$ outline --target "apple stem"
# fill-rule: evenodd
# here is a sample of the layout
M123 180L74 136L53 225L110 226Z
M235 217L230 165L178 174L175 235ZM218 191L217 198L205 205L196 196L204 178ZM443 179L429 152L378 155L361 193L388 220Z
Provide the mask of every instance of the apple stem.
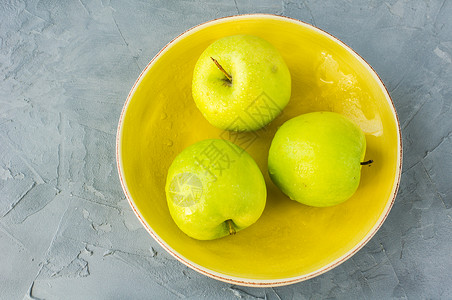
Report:
M233 225L233 223L231 219L227 219L229 220L226 220L226 222L228 225L229 231L229 235L233 235L236 234L236 231Z
M212 57L210 57L215 64L226 77L228 79L229 83L232 83L232 76L226 72L222 66L221 66L217 60Z
M372 161L374 160L367 160L369 161L361 162L360 161L360 165L369 165L374 162Z

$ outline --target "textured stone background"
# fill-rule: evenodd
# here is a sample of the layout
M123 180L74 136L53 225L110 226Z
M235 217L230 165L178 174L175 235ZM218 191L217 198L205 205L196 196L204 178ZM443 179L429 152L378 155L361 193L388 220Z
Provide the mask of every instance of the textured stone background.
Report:
M251 1L232 0L224 1L138 1L92 0L64 1L29 1L1 0L0 5L0 299L120 299L143 298L166 299L180 298L205 299L313 299L452 298L452 107L452 1L376 1ZM125 99L136 78L152 57L171 39L196 24L218 17L253 12L273 13L292 17L316 25L343 40L365 58L375 69L387 86L398 111L403 132L404 162L401 186L394 207L380 231L361 251L337 268L312 280L284 287L259 289L233 286L200 275L175 260L150 238L133 214L121 190L116 170L114 149L117 121Z

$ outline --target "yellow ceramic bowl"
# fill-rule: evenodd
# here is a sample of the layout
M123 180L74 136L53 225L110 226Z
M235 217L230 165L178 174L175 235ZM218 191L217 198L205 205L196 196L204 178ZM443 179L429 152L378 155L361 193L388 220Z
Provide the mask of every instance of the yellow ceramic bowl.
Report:
M135 83L125 103L119 123L117 139L117 163L123 189L134 211L150 234L170 253L183 263L205 275L234 284L256 286L271 286L284 285L309 279L333 268L352 256L374 235L388 214L396 196L401 172L402 150L399 124L395 109L388 93L378 76L365 61L345 44L323 31L297 20L278 16L257 14L236 16L214 20L192 28L172 41L154 57ZM176 155L189 145L206 138L227 138L246 149L257 162L265 177L268 190L267 204L262 216L255 224L233 236L211 241L198 241L187 236L174 224L167 207L164 188L168 168ZM236 34L250 34L262 37L272 43L282 54L292 74L292 98L283 113L266 128L256 132L235 135L215 128L206 121L196 107L191 94L192 72L197 59L206 47L218 38ZM343 204L328 208L312 208L290 200L270 181L267 171L267 156L271 140L277 128L285 121L300 114L322 110L339 112L354 120L365 131L368 146L365 160L374 159L372 166L363 166L361 183L355 195Z

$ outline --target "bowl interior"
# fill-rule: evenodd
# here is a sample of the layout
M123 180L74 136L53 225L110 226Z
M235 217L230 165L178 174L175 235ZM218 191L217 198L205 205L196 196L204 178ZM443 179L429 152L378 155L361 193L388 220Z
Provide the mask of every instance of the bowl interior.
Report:
M124 188L133 208L151 234L173 254L186 263L202 272L227 280L241 280L245 283L262 282L281 283L305 279L322 272L341 262L363 246L382 223L392 204L396 192L400 171L401 148L398 121L390 98L376 75L362 59L328 34L300 22L276 16L252 15L221 19L198 26L179 37L161 52L147 67L133 88L126 103L120 123L118 146L119 169ZM233 236L211 241L198 241L190 238L178 229L169 214L164 189L167 171L173 159L187 146L206 138L226 138L244 148L255 159L264 175L268 190L267 206L257 223ZM198 57L209 44L221 37L235 34L253 34L268 40L281 52L292 74L292 96L288 106L269 126L256 132L235 134L217 129L206 121L196 107L191 95L192 72ZM367 146L366 160L374 159L372 166L363 166L361 183L354 196L343 204L328 208L313 208L292 201L278 190L269 177L267 171L267 154L274 133L283 122L297 115L313 111L336 111L354 120L366 132Z

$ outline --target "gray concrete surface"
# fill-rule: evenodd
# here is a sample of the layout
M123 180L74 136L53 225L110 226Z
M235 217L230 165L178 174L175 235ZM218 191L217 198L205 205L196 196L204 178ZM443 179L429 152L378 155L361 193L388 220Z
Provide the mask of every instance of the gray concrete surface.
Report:
M269 1L192 1L158 0L150 1L80 0L76 1L2 0L0 4L0 299L255 299L384 299L388 298L415 299L452 299L452 107L452 1L376 1ZM234 286L205 277L189 269L168 255L143 229L129 207L121 190L116 170L114 149L117 120L126 96L138 75L152 57L171 39L192 26L217 17L254 12L273 13L292 17L316 25L343 40L365 58L374 68L387 86L395 103L403 129L404 163L401 185L394 207L382 228L366 246L349 260L326 274L305 282L284 287L260 289Z

